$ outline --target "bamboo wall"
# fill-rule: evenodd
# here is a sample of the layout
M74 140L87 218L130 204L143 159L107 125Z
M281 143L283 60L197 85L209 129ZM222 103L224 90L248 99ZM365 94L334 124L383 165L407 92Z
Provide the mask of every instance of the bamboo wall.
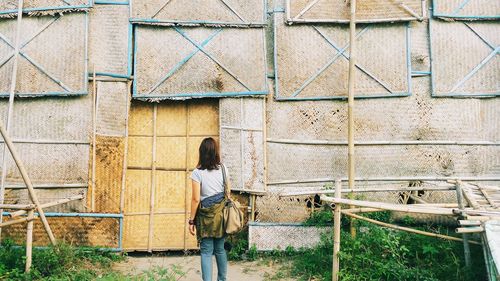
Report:
M187 175L195 164L196 147L203 136L219 137L224 161L229 169L234 188L269 192L256 199L256 221L283 223L303 221L315 206L314 198L279 198L279 192L325 187L332 179L347 177L347 67L349 60L345 1L214 1L119 1L73 1L70 6L59 1L26 1L11 132L43 203L82 192L86 199L47 210L61 231L56 237L77 243L138 250L189 249L197 246L185 233L186 208L189 189ZM462 8L459 1L359 1L358 49L355 115L356 177L363 180L357 187L401 187L421 183L418 179L441 180L460 178L497 185L500 180L500 141L498 30L499 6L493 1L468 1ZM8 97L12 72L16 1L0 3L0 95ZM6 159L7 201L12 203L28 202L28 196L15 165ZM174 101L195 98L218 98L209 102L213 114L181 119L191 101ZM153 172L153 107L157 110L158 171ZM366 194L373 200L403 203L405 199L397 192ZM202 121L200 134L189 142L187 119ZM435 202L454 201L454 193L428 193L428 200ZM6 123L9 102L4 98L0 103L0 118ZM5 233L15 237L18 230L7 228ZM178 143L172 140L182 135L187 141ZM176 227L166 229L166 221ZM94 71L99 82L92 82Z

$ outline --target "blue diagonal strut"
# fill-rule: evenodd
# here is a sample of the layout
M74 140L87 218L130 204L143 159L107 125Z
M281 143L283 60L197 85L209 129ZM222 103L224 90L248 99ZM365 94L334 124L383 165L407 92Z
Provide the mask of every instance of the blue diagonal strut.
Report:
M339 58L342 54L342 53L346 51L350 44L348 42L336 55L321 68L314 74L308 79L306 81L302 86L291 95L291 97L295 97L299 94L311 83L322 73ZM356 34L355 39L359 38L362 34L368 30L369 26L367 26L364 28Z
M204 50L205 49L193 40L184 32L179 28L178 27L174 27L175 30L180 34L187 40L197 48L209 58L217 64L231 76L240 84L249 91L253 91L244 83L233 73L219 61L211 55L211 54Z
M167 74L154 85L146 94L150 94L155 90L169 78L174 74L185 64L196 54L201 50L197 48L192 52L189 54L173 67L173 68L169 70ZM219 28L200 44L203 47L207 45L213 38L223 30Z
M389 87L389 86L379 79L374 75L360 65L356 63L355 66L357 68L361 71L367 75L379 84L385 89L392 94L393 92ZM345 54L345 52L341 52L341 49L331 40L322 32L315 26L312 27L323 37L323 38L345 58L348 60L350 59L350 56Z

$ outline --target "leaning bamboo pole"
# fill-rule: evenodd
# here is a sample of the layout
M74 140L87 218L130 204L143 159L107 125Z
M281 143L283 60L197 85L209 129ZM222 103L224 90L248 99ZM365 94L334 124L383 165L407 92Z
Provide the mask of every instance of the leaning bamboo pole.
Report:
M348 183L349 189L354 189L354 177L355 173L354 152L354 104L355 82L355 60L356 56L355 51L356 43L355 45L356 37L356 0L350 0L350 21L349 56L348 97ZM356 235L355 223L352 219L350 227L350 232L353 237ZM350 200L354 198L352 192L349 196Z
M343 213L346 215L351 217L369 222L385 227L394 229L413 233L422 235L444 239L461 242L463 239L451 236L433 233L414 229L410 228L382 222L361 216L355 214L349 213ZM481 243L479 242L473 241L469 241L474 244L481 245Z
M9 100L7 117L6 122L6 131L8 135L10 133L11 125L13 122L13 111L15 92L17 81L18 57L19 57L21 36L22 10L24 6L24 0L19 0L18 3L17 15L16 32L14 46L15 48L13 58L13 64L11 78L11 82L9 90ZM2 173L0 183L0 204L4 203L5 186L7 174L7 167L6 162L7 158L7 149L5 144L3 148L2 163ZM3 211L4 210L0 209L0 224L3 220ZM1 228L0 230L0 240L1 238Z
M84 198L85 197L81 194L80 194L66 198L61 199L51 202L42 204L41 207L43 208L47 208L63 204L76 200L79 200ZM19 211L13 212L9 214L9 217L12 218L20 216L25 214L28 212L25 210L21 210Z
M334 224L333 241L333 256L332 281L339 281L339 257L340 245L341 211L341 204L336 204L334 210L334 219L333 226ZM341 198L341 181L337 180L336 182L335 197L339 199Z
M8 135L3 126L0 122L0 132L5 141L6 144L12 156L27 187L31 200L35 205L46 232L52 244L55 244L56 242L55 238L49 225L44 212L42 208L32 184L31 180L28 175L23 163L22 163L12 142L9 135Z

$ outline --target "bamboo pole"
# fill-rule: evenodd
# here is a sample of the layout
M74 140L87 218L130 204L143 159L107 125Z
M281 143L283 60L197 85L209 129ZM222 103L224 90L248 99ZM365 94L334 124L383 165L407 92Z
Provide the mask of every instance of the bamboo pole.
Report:
M128 93L127 94L126 118L125 121L125 129L124 150L124 154L122 172L122 183L120 195L120 213L124 213L125 194L126 184L126 177L128 158L128 144L129 132L128 134L129 126L129 118L131 98L130 94L131 90L131 85L133 84L129 81L127 84Z
M153 109L153 128L152 151L152 161L151 176L150 199L149 221L148 244L148 249L147 247L148 252L152 252L153 235L154 219L154 208L156 180L156 144L157 132L156 128L157 114L157 103L155 103Z
M415 204L411 205L405 205L393 204L378 202L363 201L357 200L343 199L339 199L322 195L321 198L322 201L351 205L363 207L384 209L387 210L398 211L412 213L432 214L441 215L447 215L454 216L455 214L453 209L446 208L432 207L428 207L420 206Z
M33 235L34 213L33 209L32 209L28 211L28 213L27 234L26 235L26 255L25 272L29 272L31 267L32 261L32 249Z
M5 209L10 209L23 210L27 210L32 209L36 206L32 204L0 204L0 208Z
M346 215L351 217L369 222L385 227L394 229L408 232L422 235L427 236L445 239L455 241L464 241L461 239L456 237L445 235L428 232L414 229L406 227L399 226L392 224L386 223L371 219L365 217L350 213L343 213ZM474 244L481 245L481 243L479 242L473 241L469 241Z
M397 181L401 182L414 181L448 181L451 179L448 177L436 177L432 176L428 177L419 176L415 177L374 177L356 178L355 181L375 181L373 182L382 181ZM266 183L269 185L298 184L305 183L328 183L337 179L331 178L313 178L311 179L285 180L281 180ZM464 177L460 180L475 181L496 181L500 180L500 177L496 176L491 177ZM340 178L340 180L345 181L348 179L346 178Z
M419 141L397 140L392 141L354 141L355 145L370 146L400 145L475 145L496 146L500 145L500 142L490 141L463 141L441 140L425 140ZM267 142L273 143L286 144L309 145L336 145L341 146L348 145L347 141L325 140L311 140L291 139L287 139L267 138Z
M354 105L355 83L355 65L356 55L355 51L356 45L356 0L350 0L350 22L349 29L350 27L349 48L349 65L348 88L348 183L349 189L354 189L355 164L354 159ZM355 221L351 219L350 230L351 236L355 238L356 234ZM352 192L349 196L350 200L354 198L354 195ZM350 206L351 209L354 206Z
M456 180L456 187L457 201L459 208L461 211L461 213L459 217L462 218L464 217L463 208L464 210L463 195L462 185L461 181ZM471 263L470 249L468 237L468 234L464 233L462 236L463 240L463 244L464 252L465 263L467 267L470 267Z
M340 239L341 215L341 204L336 204L334 210L334 219L333 226L334 224L333 243L333 256L332 281L339 281L339 261ZM336 183L335 196L336 198L341 199L341 181L337 179Z
M352 208L348 209L342 210L342 213L360 213L373 212L377 212L384 211L383 209L373 208Z
M456 228L455 232L457 233L461 233L465 235L469 233L473 233L482 232L484 231L484 228L481 226L477 226L475 227L466 227ZM469 264L467 264L467 258L466 261L466 266L470 266L470 256L469 258ZM470 255L470 249L468 253L465 253Z
M24 0L18 0L17 18L16 27L16 32L14 46L13 65L11 78L11 82L9 90L9 100L7 117L6 122L6 130L7 134L10 134L10 129L13 122L13 111L15 92L17 81L18 59L20 50L21 32L22 15L22 10L24 6ZM0 183L0 204L4 204L5 185L7 174L7 167L6 162L7 158L7 149L5 144L3 148L2 163L2 173ZM3 220L3 211L0 207L0 225ZM1 238L1 228L0 230L0 240Z
M410 198L417 202L421 204L427 204L429 203L423 200L417 196L414 195L410 193L408 194Z
M51 230L47 220L44 212L38 200L38 198L34 189L31 181L25 168L18 155L12 142L11 141L10 137L4 129L2 124L0 124L0 132L5 141L5 142L8 147L13 159L18 167L21 175L28 189L31 200L35 205L46 232L52 244L55 244L56 242L55 238Z
M407 188L374 188L352 189L342 189L342 193L355 193L376 192L384 192L397 191L401 192L412 191L445 191L454 190L456 187L411 187ZM292 192L282 193L279 195L280 197L299 196L303 196L321 194L333 194L335 190L325 190L323 189L321 190L302 191L296 192ZM303 187L306 188L308 187Z
M95 65L93 67L93 92L92 99L93 97L92 108L92 165L91 170L92 168L91 181L91 186L90 207L91 211L94 212L95 210L95 199L96 177L96 142L97 118L96 114L97 110L97 87Z
M79 200L84 198L85 197L81 194L78 194L80 195L77 195L62 199L52 202L46 203L41 205L42 208L46 208L55 206L69 202L76 200ZM21 210L19 211L13 212L9 214L9 217L12 218L20 216L25 214L28 213L26 210Z
M183 244L184 249L185 253L187 250L188 228L189 227L188 222L188 213L190 213L190 208L191 198L188 197L189 192L188 192L191 187L191 181L186 179L185 190L185 201L184 214L184 218L183 227L184 225ZM190 113L190 108L189 103L185 102L186 112L186 136L185 134L186 139L185 160L185 177L188 178L189 172L189 167L188 156L189 150L188 145L190 133L189 131L190 127L189 117Z
M10 220L0 223L0 228L12 225L27 222L31 220L27 217L25 217L23 218L12 220Z

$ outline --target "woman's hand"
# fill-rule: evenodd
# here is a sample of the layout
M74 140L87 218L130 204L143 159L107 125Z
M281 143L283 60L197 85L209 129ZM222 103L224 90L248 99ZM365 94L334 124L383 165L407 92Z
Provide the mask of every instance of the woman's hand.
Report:
M192 233L190 234L194 236L196 232L196 228L195 225L189 225L189 232Z

